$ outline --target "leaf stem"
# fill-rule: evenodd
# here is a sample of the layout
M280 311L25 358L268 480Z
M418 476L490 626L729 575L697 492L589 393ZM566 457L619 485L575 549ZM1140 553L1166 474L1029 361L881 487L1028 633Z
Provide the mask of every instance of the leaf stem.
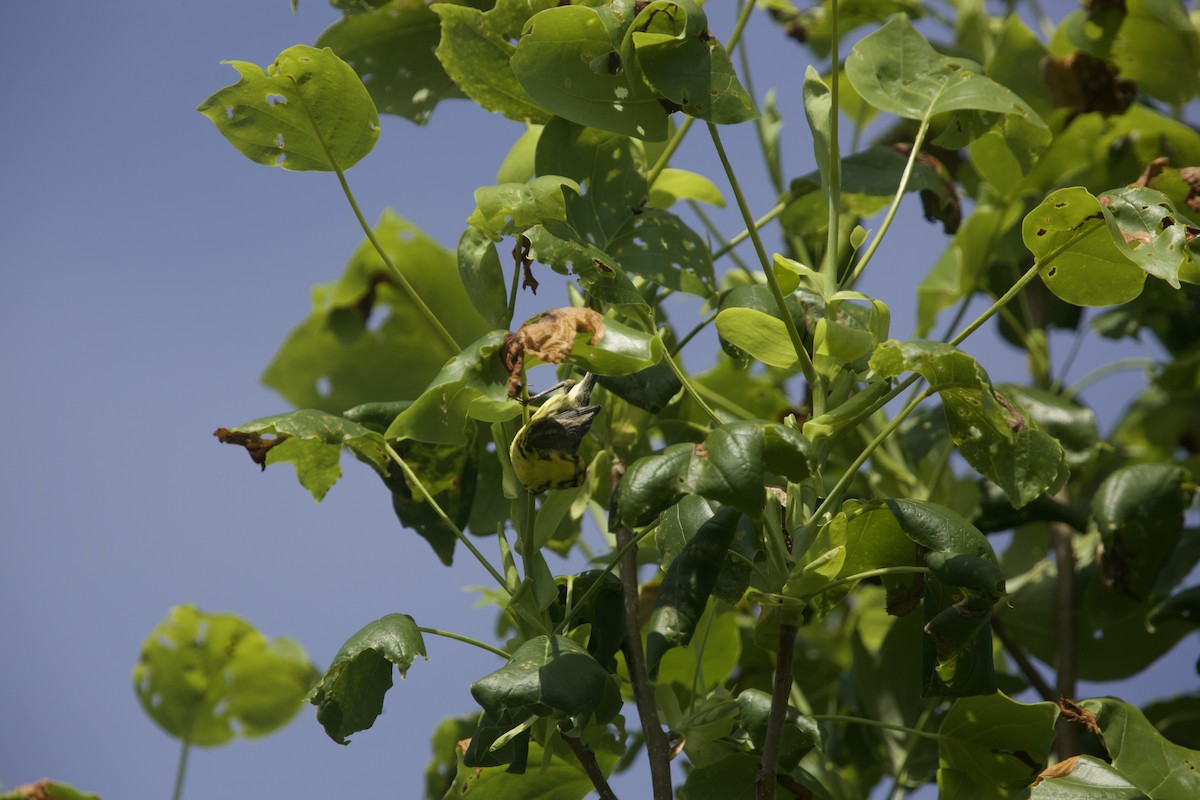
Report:
M830 19L830 54L832 79L830 88L831 110L830 118L828 180L828 224L826 252L822 264L825 277L826 297L833 295L838 285L838 270L837 257L839 238L841 188L839 126L840 119L839 98L839 18L838 0L831 0Z
M487 651L507 660L511 660L512 655L506 651L470 637L452 632L428 627L418 626L418 630L424 633L439 636L472 645L476 647Z
M782 214L786 208L790 195L786 199L779 202L768 212L754 221L752 226L748 227L733 237L724 245L712 253L712 259L716 261L728 253L739 244L749 238L751 228L757 230Z
M834 487L816 509L806 525L805 537L810 536L815 528L822 523L822 519L840 500L846 489L856 476L858 471L870 456L900 425L919 404L930 395L930 390L926 389L916 394L900 412L872 439L855 460L843 473ZM896 388L901 389L906 384L902 384Z
M385 450L403 472L410 488L415 488L424 501L428 503L443 524L468 550L489 573L501 588L507 588L507 583L504 578L490 563L450 518L433 497L412 469L393 447L391 443L385 442Z
M345 195L357 219L367 238L393 276L399 283L402 289L430 325L450 348L453 354L459 353L462 349L431 309L425 303L407 278L391 258L377 238L373 230L366 220L351 190L341 167L330 156L330 161L334 166L335 172ZM321 146L325 147L324 139Z
M720 309L715 309L708 314L690 331L683 337L677 341L674 347L670 349L669 353L673 356L678 354L690 341L706 327L714 321Z
M658 523L656 522L647 527L635 537L631 537L626 543L617 550L612 559L601 571L605 574L611 574L619 565L627 552L636 548L639 543L655 531L658 527ZM572 607L559 624L554 628L554 634L562 634L580 608L584 607L586 603L602 586L601 580L597 580L576 600L572 600Z
M813 391L813 415L818 416L824 412L824 389L823 384L804 345L777 281L762 241L759 235L746 200L721 140L717 126L710 123L708 127L714 146L729 181L769 286L781 315L804 376Z
M1098 367L1085 375L1066 388L1063 393L1067 399L1073 399L1091 385L1111 375L1122 371L1139 369L1148 374L1158 365L1153 359L1145 358L1126 358L1116 360Z
M191 746L189 729L188 734L181 738L181 748L177 763L173 792L171 796L172 800L181 800L184 781L186 775L188 762Z
M929 127L929 118L921 121L895 194L887 210L879 230L872 238L870 245L855 265L853 270L846 280L842 282L842 288L852 288L877 250L884 236L890 228L907 188L913 169ZM836 92L837 81L835 80L833 85Z
M944 735L906 726L882 722L871 719L853 716L830 714L809 714L810 718L817 721L839 722L850 724L855 724L906 733L912 736L928 738L939 742L948 739Z
M929 574L929 568L916 566L894 566L869 570L832 581L807 597L814 597L840 585L856 583L869 578L903 574Z

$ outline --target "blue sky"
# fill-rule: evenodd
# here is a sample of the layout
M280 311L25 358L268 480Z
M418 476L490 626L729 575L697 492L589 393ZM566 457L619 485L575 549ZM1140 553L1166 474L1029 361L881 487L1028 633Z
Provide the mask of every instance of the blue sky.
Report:
M488 639L493 616L471 611L476 596L460 589L487 579L469 558L443 570L421 539L398 528L387 498L367 470L345 458L346 477L316 506L285 466L260 474L243 454L212 439L213 429L288 409L257 378L287 331L308 313L310 285L335 279L362 236L332 175L268 169L243 159L193 107L237 76L221 59L269 63L284 47L312 42L337 12L313 0L292 17L286 1L0 4L0 375L0 417L8 422L0 470L0 780L5 787L50 776L111 799L168 795L178 747L140 712L129 678L142 640L173 604L186 603L242 615L268 634L295 637L322 668L349 634L387 612L414 613L420 623ZM418 795L431 730L442 715L470 712L469 683L497 666L488 655L446 640L430 640L430 662L419 662L391 694L383 718L346 748L330 743L306 707L292 725L272 737L193 753L185 797L316 796ZM347 176L368 219L390 206L449 248L457 242L476 187L490 181L519 128L462 101L440 105L427 129L386 117L378 147ZM906 335L913 322L902 306L944 237L908 202L865 287L892 304L895 335ZM798 104L804 54L761 18L750 27L760 93L774 64L787 63L778 85L787 122L787 175L807 172L811 152ZM1189 638L1155 672L1122 693L1134 701L1195 687L1196 641ZM729 132L727 142L760 212L773 203L748 131ZM974 338L969 348L999 381L1024 374L1014 350ZM1090 337L1073 375L1120 353ZM706 140L695 136L675 162L709 170ZM1115 380L1098 410L1111 417L1138 380ZM718 8L712 28L722 40L729 30L729 8ZM717 216L730 234L739 228L727 212Z

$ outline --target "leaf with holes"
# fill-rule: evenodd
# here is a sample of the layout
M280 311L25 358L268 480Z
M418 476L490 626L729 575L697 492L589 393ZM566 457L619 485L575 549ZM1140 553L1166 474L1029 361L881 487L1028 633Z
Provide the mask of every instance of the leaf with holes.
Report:
M264 735L284 726L296 713L319 673L297 643L283 637L268 639L249 623L234 615L203 612L191 605L175 606L144 642L133 676L135 691L144 711L168 734L198 746L222 745L239 733L249 738Z
M716 293L716 281L709 249L704 240L678 217L666 210L648 209L641 214L629 217L608 246L607 251L619 261L623 270L630 274L640 276L665 288L708 298Z
M1000 486L1015 507L1022 507L1064 480L1067 474L1062 447L1055 439L1039 429L1033 419L995 389L986 373L974 358L947 344L922 340L903 342L891 340L878 346L870 360L870 367L882 377L889 378L910 370L917 372L929 382L930 389L941 396L948 425L958 450L974 469Z
M318 49L300 44L284 50L265 72L255 64L241 61L228 61L241 75L240 81L215 93L197 107L240 152L257 163L300 171L331 171L348 169L371 151L379 134L378 114L369 92L351 66L337 57L330 48Z
M1115 221L1105 213L1100 202L1084 188L1074 187L1053 192L1026 216L1022 224L1022 237L1027 248L1039 259L1041 276L1047 287L1062 300L1080 306L1093 306L1119 304L1136 298L1143 289L1146 273L1131 261L1122 245L1123 237Z
M418 124L425 124L439 100L464 96L433 53L442 35L439 16L421 0L398 0L375 9L348 13L321 34L314 45L319 48L328 47L355 69L381 113L400 115Z
M569 5L543 10L527 22L511 61L512 69L524 89L535 101L555 114L578 124L615 132L641 139L659 141L667 137L667 115L654 91L643 82L635 66L627 63L621 45L624 32L618 10Z
M1187 225L1168 198L1160 192L1144 187L1131 187L1104 192L1099 199L1107 217L1114 220L1126 247L1125 255L1148 273L1165 281L1176 289L1180 289L1179 274L1181 269L1194 264L1194 259L1187 246Z
M985 76L982 67L968 59L947 57L937 52L903 15L897 15L856 45L846 62L846 73L851 83L864 100L880 110L910 119L925 120L946 112L972 110L1019 115L1044 128L1041 118L1015 93Z

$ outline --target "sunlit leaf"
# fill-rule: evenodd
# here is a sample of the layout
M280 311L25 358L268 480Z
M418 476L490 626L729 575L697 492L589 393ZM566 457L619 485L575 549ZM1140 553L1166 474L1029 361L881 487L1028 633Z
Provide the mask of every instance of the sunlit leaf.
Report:
M427 122L433 109L441 99L463 96L433 53L441 36L440 18L421 0L394 0L364 13L348 14L324 31L316 41L316 48L329 47L356 71L381 113L398 114L420 125Z
M347 170L371 151L379 133L378 115L370 94L350 65L338 58L329 48L320 49L297 44L283 51L266 72L252 62L226 61L240 73L241 81L214 94L197 107L240 152L258 163L293 170Z
M285 638L268 639L247 622L233 615L204 612L190 605L175 606L144 642L133 676L134 688L144 711L168 734L194 745L214 746L226 743L240 733L248 738L264 735L284 726L297 712L319 673L297 643Z
M1054 737L1054 724L1058 716L1058 708L1052 703L1025 704L1012 700L1000 693L988 696L963 698L956 701L941 725L940 756L938 783L942 796L948 800L965 800L984 796L997 798L1020 797L1046 765Z

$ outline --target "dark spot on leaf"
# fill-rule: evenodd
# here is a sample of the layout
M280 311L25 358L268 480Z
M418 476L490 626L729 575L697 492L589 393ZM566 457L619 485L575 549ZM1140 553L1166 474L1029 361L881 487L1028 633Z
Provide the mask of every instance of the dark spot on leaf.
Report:
M1057 269L1056 267L1051 267L1047 272L1047 277L1053 277L1056 275Z
M1035 235L1041 237L1039 236L1043 236L1048 232L1044 229L1038 229Z

